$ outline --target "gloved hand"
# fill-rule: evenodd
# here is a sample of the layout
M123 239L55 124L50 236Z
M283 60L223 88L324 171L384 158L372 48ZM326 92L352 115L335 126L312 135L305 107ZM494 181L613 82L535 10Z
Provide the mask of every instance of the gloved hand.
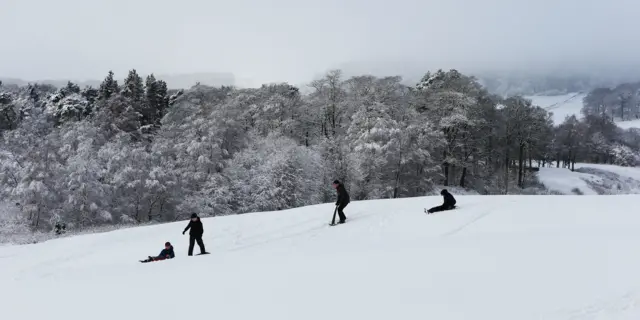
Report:
M184 235L186 231L183 231L182 234Z

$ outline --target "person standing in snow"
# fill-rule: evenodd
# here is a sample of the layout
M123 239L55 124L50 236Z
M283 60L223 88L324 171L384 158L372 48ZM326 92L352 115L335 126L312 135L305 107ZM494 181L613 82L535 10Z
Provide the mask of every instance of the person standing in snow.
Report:
M196 213L192 213L190 222L184 230L183 235L185 234L187 230L190 230L190 239L189 243L188 256L192 256L195 242L197 242L202 255L206 253L204 244L202 239L203 231L203 225L200 219Z
M336 204L338 213L340 219L339 224L345 223L346 217L343 210L350 202L350 197L343 184L338 180L333 181L333 186L337 192L337 200Z
M444 199L444 203L440 206L434 207L428 210L427 213L432 213L437 212L454 209L455 207L456 201L454 197L445 189L443 189L440 194L442 195Z

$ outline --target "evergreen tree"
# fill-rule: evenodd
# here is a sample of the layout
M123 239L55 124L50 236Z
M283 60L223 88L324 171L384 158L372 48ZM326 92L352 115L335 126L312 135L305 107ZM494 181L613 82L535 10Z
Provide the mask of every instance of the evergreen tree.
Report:
M120 91L120 89L117 82L114 78L114 73L110 70L107 76L101 84L99 90L99 100L107 100L116 94Z
M125 78L122 89L122 96L128 99L133 103L136 108L136 110L141 111L144 94L144 87L142 78L140 77L135 69L129 71L127 78Z
M142 112L142 124L145 125L152 124L157 126L164 115L168 106L167 87L165 82L161 80L156 80L155 76L152 74L146 78L145 90L146 98L146 104Z

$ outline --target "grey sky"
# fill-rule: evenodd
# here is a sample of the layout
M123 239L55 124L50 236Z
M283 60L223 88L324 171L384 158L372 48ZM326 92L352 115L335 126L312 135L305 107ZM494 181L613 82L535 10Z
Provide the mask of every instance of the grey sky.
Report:
M574 60L579 65L611 61L615 63L635 62L639 58L636 34L640 27L640 3L636 0L316 0L179 0L0 0L0 76L28 79L85 78L102 79L110 68L122 77L127 70L135 68L144 73L230 72L256 83L275 81L305 82L330 68L353 62L404 61L421 68L520 67L559 64Z

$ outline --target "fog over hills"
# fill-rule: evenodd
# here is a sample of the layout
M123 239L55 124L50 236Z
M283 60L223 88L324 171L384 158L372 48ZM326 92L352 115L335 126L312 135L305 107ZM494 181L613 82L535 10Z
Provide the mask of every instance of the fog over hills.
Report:
M169 89L186 89L191 87L197 83L216 87L221 86L231 86L238 85L234 74L228 73L201 72L201 73L167 74L156 74L156 78L166 81ZM84 80L72 79L57 79L53 80L45 79L29 80L13 78L4 78L0 76L0 80L5 84L13 84L23 86L29 83L44 83L53 85L59 87L66 85L69 80L76 83L81 87L91 86L97 88L104 79L88 79ZM116 79L121 83L127 74L116 74ZM144 73L143 77L148 76ZM107 72L104 73L106 77Z

